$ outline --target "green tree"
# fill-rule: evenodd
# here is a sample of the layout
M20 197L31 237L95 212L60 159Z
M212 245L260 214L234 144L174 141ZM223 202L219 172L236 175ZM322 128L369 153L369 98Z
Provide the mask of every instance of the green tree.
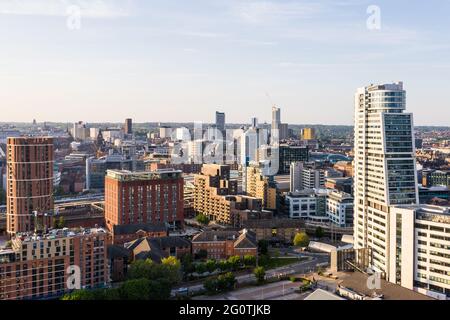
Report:
M295 247L296 246L303 247L307 247L309 243L309 239L308 235L304 232L301 232L296 234L293 241Z
M207 271L206 263L204 263L200 262L195 265L195 271L200 274L201 274Z
M318 226L315 230L315 237L319 238L319 239L323 237L324 237L324 232L323 228L319 226L319 228Z
M261 267L256 267L253 272L257 281L258 284L260 284L264 283L266 274L265 269L264 267L260 266Z
M231 270L231 266L229 262L226 260L222 260L218 262L218 268L223 271L226 271Z
M125 300L148 300L150 297L150 287L152 283L150 280L143 278L139 279L129 280L123 283L119 290L121 298Z
M193 258L191 254L187 253L181 257L181 263L182 269L184 273L191 273L195 271L195 267L193 263Z
M60 299L63 300L94 300L95 294L93 291L94 290L81 289L83 290L77 290L71 293L67 294L66 294Z
M133 279L150 278L152 273L153 263L151 260L137 260L130 264L130 266L127 274L129 279Z
M256 257L251 255L245 255L243 259L245 267L246 266L252 266L256 265Z
M154 277L157 279L167 279L171 284L175 284L181 281L181 262L176 257L170 256L161 260L161 265L157 265L157 268L162 268L161 273L160 271L161 276L159 277ZM153 280L155 279L150 279Z
M258 241L258 245L259 253L262 255L264 255L268 253L268 241L266 240L260 240Z
M207 225L209 223L209 219L206 215L202 214L198 214L196 217L196 221L202 224Z
M222 292L231 290L234 288L236 281L234 274L231 272L227 272L227 273L223 275L219 275L217 278L217 287L218 291Z
M215 260L213 259L209 259L207 260L205 265L208 272L212 272L216 270L217 268L217 264Z
M170 298L171 292L172 287L170 281L166 279L160 279L155 281L155 280L150 281L150 285L149 298L151 300L167 300Z
M241 260L239 256L232 256L228 258L228 262L233 270L237 270L241 264Z
M209 278L204 281L203 285L208 294L213 294L217 293L218 287L217 289L218 285L217 280L213 278Z

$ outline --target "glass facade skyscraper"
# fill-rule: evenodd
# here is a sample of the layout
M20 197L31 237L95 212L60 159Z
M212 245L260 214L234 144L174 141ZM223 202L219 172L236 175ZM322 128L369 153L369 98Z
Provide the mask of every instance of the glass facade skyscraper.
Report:
M391 206L413 204L418 204L417 182L413 133L413 117L411 113L405 113L406 101L406 93L403 87L403 82L390 84L372 85L358 89L355 98L355 183L354 245L356 249L361 248L370 248L373 255L373 267L377 272L387 273L389 269L389 216Z

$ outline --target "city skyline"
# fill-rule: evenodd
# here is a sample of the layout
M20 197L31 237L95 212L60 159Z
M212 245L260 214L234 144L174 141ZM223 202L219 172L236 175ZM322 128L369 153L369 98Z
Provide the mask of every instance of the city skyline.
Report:
M445 72L450 67L446 59L450 49L445 22L450 3L441 1L421 3L379 1L375 4L380 10L380 28L374 31L367 27L369 1L201 1L188 5L181 2L129 1L10 1L0 2L0 32L7 44L0 54L3 66L0 78L2 105L9 111L2 114L2 121L27 122L34 118L41 122L121 122L130 116L136 123L153 122L213 122L216 109L225 112L228 123L248 123L253 116L269 123L272 104L282 109L281 121L285 123L348 125L353 124L353 107L352 94L355 87L402 80L408 92L408 109L415 114L415 125L445 125L450 113L445 93L449 82ZM71 30L68 25L73 6L80 9L80 29Z

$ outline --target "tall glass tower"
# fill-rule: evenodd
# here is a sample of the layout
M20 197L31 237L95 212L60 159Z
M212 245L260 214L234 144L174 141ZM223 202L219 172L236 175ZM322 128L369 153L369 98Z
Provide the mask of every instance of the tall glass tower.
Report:
M354 224L354 249L367 248L371 249L373 269L386 275L389 269L389 232L390 210L392 205L418 204L418 198L413 127L413 117L411 113L405 113L406 101L406 93L403 87L403 82L390 84L372 85L358 89L355 95L355 120L354 151L355 155L354 164L355 175L354 180L355 203Z

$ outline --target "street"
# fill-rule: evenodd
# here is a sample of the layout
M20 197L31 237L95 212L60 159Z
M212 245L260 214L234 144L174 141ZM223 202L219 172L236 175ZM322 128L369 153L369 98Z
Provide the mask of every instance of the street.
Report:
M280 277L288 275L299 274L308 274L312 272L318 268L318 267L328 265L329 261L328 254L303 253L299 253L295 252L296 255L300 257L308 257L309 260L296 263L278 268L266 271L266 277L267 279L276 277ZM242 284L253 282L256 280L255 276L252 274L247 274L245 275L237 276L236 279L237 283ZM197 284L190 286L183 286L188 289L191 294L199 291L203 289L203 284ZM279 286L284 286L282 283L287 281L283 281L281 282L270 284L274 286L271 291L278 292L281 290ZM176 295L178 289L172 289L172 295ZM283 290L289 290L290 286L285 285ZM295 285L297 288L298 284ZM255 289L261 290L260 288Z

